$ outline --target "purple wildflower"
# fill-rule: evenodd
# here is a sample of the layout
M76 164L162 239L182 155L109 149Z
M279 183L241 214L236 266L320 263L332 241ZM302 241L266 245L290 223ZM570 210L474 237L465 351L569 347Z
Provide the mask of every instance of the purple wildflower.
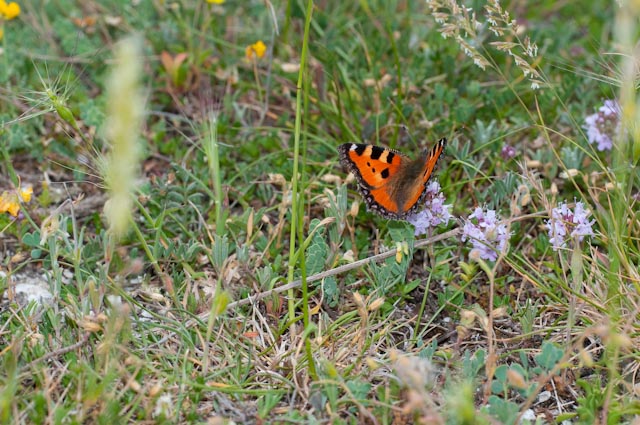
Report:
M516 149L513 146L506 144L502 147L501 152L501 156L504 160L508 160L513 158L515 157L517 153Z
M462 239L463 241L470 240L473 247L469 256L487 260L494 261L498 258L498 253L506 251L507 242L510 235L505 224L500 222L499 218L494 210L487 210L485 214L482 208L477 207L473 213L469 216L464 225ZM477 221L477 225L472 222L473 218Z
M443 224L447 225L452 216L450 212L451 205L444 205L445 200L444 195L440 192L441 188L437 181L433 181L426 187L425 205L425 209L417 213L407 217L407 221L415 227L415 236L426 233L429 228Z
M550 241L555 251L566 246L567 233L571 237L582 241L584 237L593 235L592 226L595 220L589 221L588 218L591 214L581 201L576 203L574 212L567 206L566 201L559 204L557 208L553 208L551 218L544 224L549 232Z
M613 138L617 135L620 130L620 124L621 110L619 104L614 100L606 100L603 106L599 108L599 111L594 114L590 115L585 118L585 126L583 127L587 132L589 143L597 142L597 149L600 151L611 150L613 146Z

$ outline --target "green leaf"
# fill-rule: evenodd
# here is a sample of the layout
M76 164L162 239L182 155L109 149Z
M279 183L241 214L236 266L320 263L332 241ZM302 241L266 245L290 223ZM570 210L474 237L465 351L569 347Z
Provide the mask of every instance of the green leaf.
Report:
M410 293L419 286L422 282L420 279L417 279L405 284L402 288L402 292L405 296L406 295Z
M472 358L468 350L464 354L464 358L462 363L463 369L463 375L465 379L474 379L482 369L485 364L485 359L486 353L483 349L479 349L474 353Z
M493 380L491 385L492 393L497 394L503 394L506 396L508 393L508 386L507 377L508 365L501 365L496 368L494 376L495 379Z
M334 276L331 276L324 279L323 278L322 287L325 299L329 306L333 307L337 306L339 299L339 294L340 294L337 282Z
M514 424L519 413L519 406L515 403L503 399L494 395L489 397L487 410L490 415L499 420L500 423L507 425Z
M320 231L317 231L314 235L311 243L307 250L306 266L308 275L312 275L321 272L325 267L326 261L329 251L329 247ZM311 227L313 227L312 223Z
M368 394L371 389L372 385L370 383L360 380L351 380L346 382L346 384L355 399L360 400L366 399Z
M284 394L277 392L269 392L264 395L257 400L258 406L258 416L261 418L266 418L274 407L275 407L282 398Z
M553 343L548 341L545 341L542 346L542 351L534 359L536 363L541 367L547 371L551 371L553 369L563 356L564 352Z
M22 242L26 245L30 247L40 247L40 240L41 236L39 230L37 230L31 233L26 233L22 238Z

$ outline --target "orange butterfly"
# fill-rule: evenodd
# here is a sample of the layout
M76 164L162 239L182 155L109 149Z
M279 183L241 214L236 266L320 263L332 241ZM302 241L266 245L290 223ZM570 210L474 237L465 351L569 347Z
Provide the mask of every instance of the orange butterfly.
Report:
M362 194L369 209L389 219L402 220L417 210L423 199L428 182L446 145L446 139L442 138L430 151L425 151L417 160L412 160L407 156L397 151L379 146L364 144L347 143L339 146L340 160L343 165L356 176L360 193Z

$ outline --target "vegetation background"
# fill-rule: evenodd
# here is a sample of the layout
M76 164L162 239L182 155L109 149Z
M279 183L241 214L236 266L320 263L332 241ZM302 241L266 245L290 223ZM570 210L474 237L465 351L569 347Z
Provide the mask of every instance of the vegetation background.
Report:
M0 193L0 422L5 423L518 423L635 423L639 420L640 266L638 89L638 3L630 1L366 1L146 1L0 0ZM337 145L362 141L395 148L413 157L443 136L450 140L436 173L451 219L419 236L408 222L386 220L366 211L353 182L338 163Z

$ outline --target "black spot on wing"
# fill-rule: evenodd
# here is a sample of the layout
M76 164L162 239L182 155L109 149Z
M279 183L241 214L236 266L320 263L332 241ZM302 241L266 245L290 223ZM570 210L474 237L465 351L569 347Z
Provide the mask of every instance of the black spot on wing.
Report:
M390 173L388 168L385 168L380 174L383 179L387 179L389 177Z
M443 138L438 141L438 143L433 147L432 152L434 155L435 153L435 152L446 147L447 139L445 138Z
M356 144L356 149L353 151L359 156L361 156L364 152L366 150L367 146L366 144Z
M381 156L386 150L386 149L379 146L372 146L371 153L371 158L375 160L378 160Z

